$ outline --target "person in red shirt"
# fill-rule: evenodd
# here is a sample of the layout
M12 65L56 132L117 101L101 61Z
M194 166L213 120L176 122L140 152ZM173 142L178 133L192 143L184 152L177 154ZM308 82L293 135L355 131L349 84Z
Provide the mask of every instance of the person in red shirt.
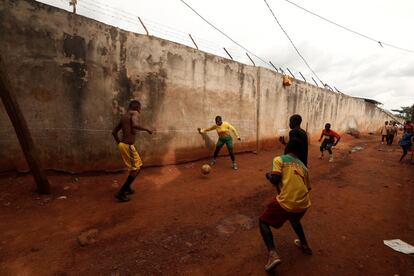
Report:
M414 131L414 126L411 122L410 120L407 120L404 126L404 133L413 133Z
M329 154L329 162L333 162L333 160L332 147L337 145L340 140L340 135L338 134L334 131L330 129L331 125L330 123L327 123L322 131L320 138L318 141L320 142L323 137L323 140L320 147L321 154L320 159L323 159L324 153L323 155L324 150L327 150Z

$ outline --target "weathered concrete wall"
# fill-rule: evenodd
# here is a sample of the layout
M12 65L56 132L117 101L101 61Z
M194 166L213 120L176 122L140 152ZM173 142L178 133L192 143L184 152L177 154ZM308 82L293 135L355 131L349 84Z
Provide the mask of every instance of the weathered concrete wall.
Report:
M239 130L244 141L235 145L238 151L256 150L258 139L262 146L273 146L278 130L287 127L288 117L294 113L301 113L310 132L319 132L325 121L331 121L335 130L344 131L351 127L363 131L377 129L389 116L377 108L360 100L341 95L298 81L288 88L282 88L281 75L266 69L249 66L205 53L179 44L156 38L127 32L107 25L29 0L5 0L0 3L0 53L5 60L14 91L23 111L42 159L46 167L71 171L108 170L123 167L110 132L130 99L139 99L143 105L141 124L158 130L155 135L140 133L136 143L146 165L156 165L196 159L209 155L216 140L216 133L200 136L195 128L212 125L215 115L221 115ZM12 169L24 169L26 165L14 132L3 106L0 106L0 171Z

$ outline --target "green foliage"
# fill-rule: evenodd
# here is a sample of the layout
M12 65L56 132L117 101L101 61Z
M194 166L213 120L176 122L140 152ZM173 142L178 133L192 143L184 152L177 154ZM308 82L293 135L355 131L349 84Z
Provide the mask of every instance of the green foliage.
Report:
M399 109L394 109L391 111L398 113L398 116L402 117L405 120L412 120L412 116L414 116L414 105L410 106L402 107Z

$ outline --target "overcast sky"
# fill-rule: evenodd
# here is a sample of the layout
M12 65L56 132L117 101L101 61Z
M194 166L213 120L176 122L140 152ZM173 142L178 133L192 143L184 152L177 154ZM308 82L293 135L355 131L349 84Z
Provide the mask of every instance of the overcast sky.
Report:
M322 81L349 95L371 98L383 103L385 109L393 109L414 104L414 38L412 31L414 24L414 0L353 0L341 1L315 0L311 1L295 0L291 1L334 22L380 41L413 51L407 52L386 46L382 47L377 43L346 31L303 11L284 0L267 0L281 24L311 67ZM141 17L149 30L150 34L192 46L188 33L192 34L201 50L226 57L222 47L226 47L235 60L250 64L243 50L211 27L195 14L179 0L78 0L78 14L86 16L134 32L145 33L136 16ZM266 61L270 60L276 67L284 69L288 68L300 79L299 70L310 82L313 75L295 51L273 17L263 0L184 0L211 22L250 51ZM41 0L45 3L69 10L68 0ZM268 67L268 65L253 57L257 65Z

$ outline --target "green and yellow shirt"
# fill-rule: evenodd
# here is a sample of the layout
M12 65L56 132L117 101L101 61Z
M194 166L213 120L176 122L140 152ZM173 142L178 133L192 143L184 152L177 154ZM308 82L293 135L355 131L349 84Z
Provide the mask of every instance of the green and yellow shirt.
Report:
M236 137L239 138L239 135L237 131L230 123L223 121L221 125L219 126L216 124L212 125L212 126L201 130L202 134L203 133L213 130L216 130L220 138L221 137L230 136L230 133L233 132Z
M286 155L278 156L273 159L273 163L272 174L277 174L281 175L281 182L279 183L280 193L276 197L276 199L282 208L289 212L302 212L309 208L311 204L310 202L309 193L310 186L308 172L304 164L298 159L288 154Z

